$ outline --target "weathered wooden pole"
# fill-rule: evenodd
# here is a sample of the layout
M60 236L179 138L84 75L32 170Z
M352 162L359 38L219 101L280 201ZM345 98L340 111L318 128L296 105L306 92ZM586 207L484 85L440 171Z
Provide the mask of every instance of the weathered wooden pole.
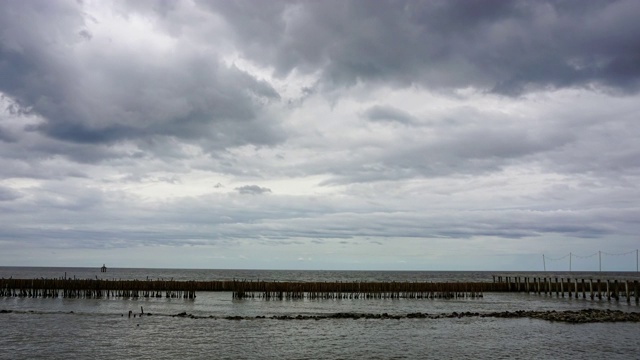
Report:
M627 303L630 304L631 299L631 295L629 291L629 282L627 281L625 281L625 290L627 299Z

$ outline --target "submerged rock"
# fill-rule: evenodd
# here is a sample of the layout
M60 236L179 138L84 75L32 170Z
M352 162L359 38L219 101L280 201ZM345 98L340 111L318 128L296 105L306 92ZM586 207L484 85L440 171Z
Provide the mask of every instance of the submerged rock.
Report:
M487 318L487 317L511 319L522 318L527 318L576 324L600 322L640 322L640 312L625 312L618 310L583 309L583 310L573 310L559 311L555 310L543 311L529 311L525 310L494 312L485 313L473 312L456 312L436 314L421 313L419 312L402 315L393 315L386 313L379 314L367 313L344 313L346 312L315 315L274 315L269 317L263 316L248 317L238 316L227 316L223 318L219 318L212 316L204 317L200 317L184 312L172 316L175 317L188 317L194 319L200 319L207 318L212 319L241 320L262 319L285 320L318 320L333 319L337 320L346 319L358 320L359 319L378 319L382 320L419 319L435 320L440 319L453 319L467 317ZM11 310L0 310L0 313L6 313L11 312Z

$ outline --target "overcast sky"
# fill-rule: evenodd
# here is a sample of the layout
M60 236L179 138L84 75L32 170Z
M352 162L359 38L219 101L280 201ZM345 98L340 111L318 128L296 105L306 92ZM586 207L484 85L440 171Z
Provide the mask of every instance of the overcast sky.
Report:
M548 255L547 270L568 270L568 259L552 261L570 252L583 257L602 251L602 269L635 271L640 231L640 7L638 0L602 1L350 1L346 0L300 1L24 1L0 1L0 265L91 266L197 268L494 270L542 270L542 254ZM573 270L598 270L598 256L572 259Z

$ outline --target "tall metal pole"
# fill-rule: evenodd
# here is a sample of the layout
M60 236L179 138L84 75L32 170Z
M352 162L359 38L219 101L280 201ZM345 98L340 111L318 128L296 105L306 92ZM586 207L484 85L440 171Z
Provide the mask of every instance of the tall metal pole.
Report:
M543 267L545 273L546 271L546 265L545 256L544 254L542 255L543 261Z
M572 254L570 251L569 258L570 261L569 262L570 268L569 270L571 273L572 269Z
M600 273L602 271L601 266L601 251L598 252L599 258L599 269Z
M638 260L639 258L638 253L639 255L639 249L637 249L636 252L636 271L639 272Z

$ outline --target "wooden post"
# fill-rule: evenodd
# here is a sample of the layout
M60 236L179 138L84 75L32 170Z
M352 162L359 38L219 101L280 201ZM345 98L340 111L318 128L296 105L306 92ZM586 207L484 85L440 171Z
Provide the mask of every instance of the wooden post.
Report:
M593 285L593 279L590 279L589 286L590 284L590 297L593 301L594 298Z
M556 297L558 298L560 297L559 292L558 279L556 276L555 281L555 285Z
M597 295L599 300L602 300L601 288L600 285L601 285L600 283L600 279L597 279L597 291L598 295Z
M560 288L563 299L565 297L564 290L564 279L562 278L560 279L561 283L560 281Z
M583 299L587 298L586 297L586 293L585 295L586 289L585 282L584 278L582 280L581 278L582 292Z
M571 284L571 278L567 278L568 293L568 297L570 298L572 297Z
M625 290L627 299L627 303L630 304L631 296L629 290L629 282L627 281L625 281Z
M577 299L579 295L578 286L578 279L574 279L575 289L575 298Z

